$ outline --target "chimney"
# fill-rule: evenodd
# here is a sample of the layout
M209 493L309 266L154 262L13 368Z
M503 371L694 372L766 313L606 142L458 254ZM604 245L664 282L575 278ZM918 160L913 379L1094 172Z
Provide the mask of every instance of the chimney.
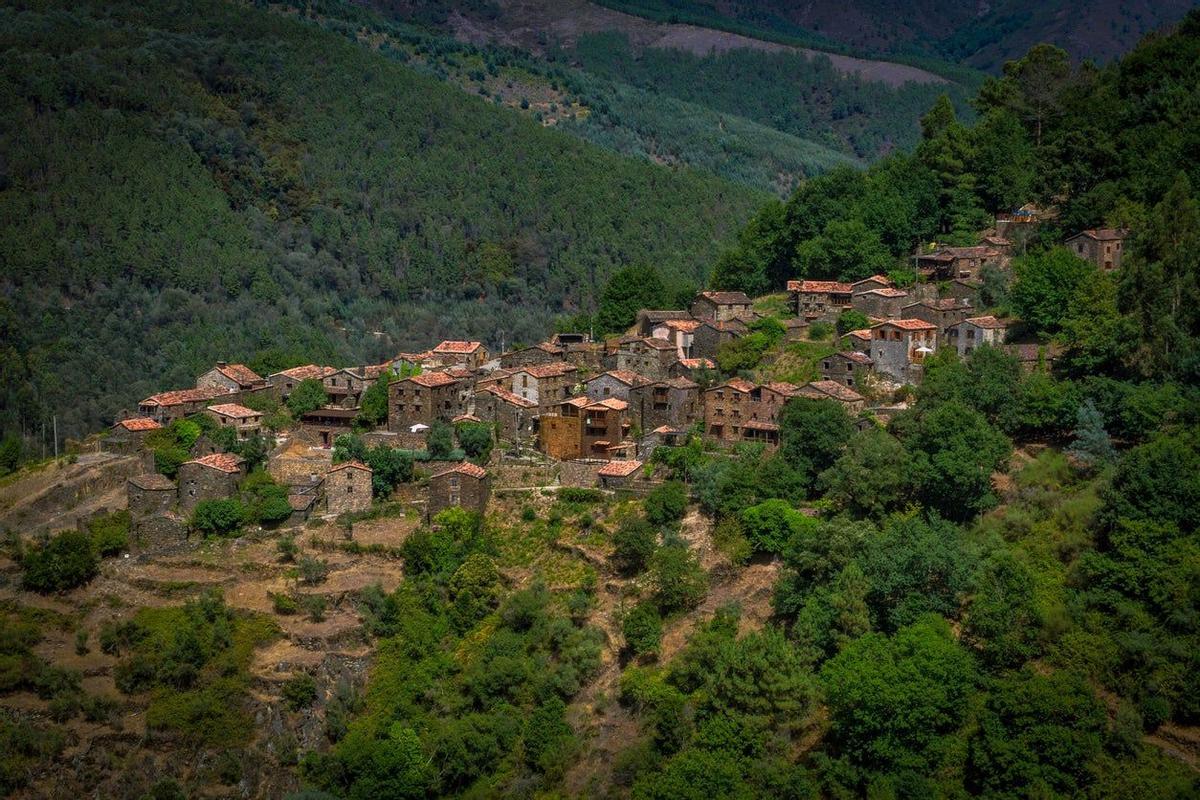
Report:
M220 360L216 362L216 366L219 368L223 368L228 366L228 362Z

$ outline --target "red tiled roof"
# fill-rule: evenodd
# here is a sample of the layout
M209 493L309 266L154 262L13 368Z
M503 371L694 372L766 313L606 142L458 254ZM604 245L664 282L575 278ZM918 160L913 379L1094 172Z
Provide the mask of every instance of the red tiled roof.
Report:
M749 392L757 388L755 384L745 379L736 377L728 380L722 385L743 392Z
M686 369L714 369L716 365L713 361L707 358L690 358L686 359L682 359L678 362Z
M844 351L837 353L837 355L851 361L864 365L869 365L873 363L870 357L863 353L856 351Z
M402 380L408 380L427 388L433 388L447 385L458 381L458 379L444 372L425 372Z
M163 428L162 425L153 419L142 417L137 417L119 421L112 427L120 427L132 432L138 432Z
M963 320L963 322L972 324L978 327L988 329L1000 329L1007 328L1008 324L1007 321L999 319L993 315L987 315L985 316L973 317Z
M313 364L300 366L281 371L272 375L282 375L296 380L321 379L338 371L334 368L329 366L321 366Z
M218 387L205 387L163 392L151 396L141 401L140 405L155 405L165 407L200 401L210 400L231 394L229 390Z
M753 301L744 293L739 291L705 291L700 293L701 296L718 304L749 304Z
M889 288L893 284L890 279L883 275L876 274L861 280L853 282L852 286L858 286L869 282L880 283Z
M431 477L440 477L448 474L455 473L466 475L474 478L481 479L487 476L487 471L483 468L473 463L464 461L454 466L435 474Z
M262 416L262 413L235 403L228 403L209 406L207 410L214 413L224 416L241 419L258 416Z
M662 425L652 431L652 433L661 434L673 434L681 432L680 430L667 425Z
M794 394L797 388L794 384L783 382L772 382L765 385L766 387L779 394L786 396Z
M703 324L701 320L687 319L672 319L661 323L665 326L674 330L680 330L686 332L692 332Z
M853 284L831 281L823 281L805 280L803 281L789 281L787 285L789 291L796 291L802 293L853 293Z
M846 336L862 339L870 339L871 337L870 329L857 329L847 333Z
M433 348L432 352L436 354L446 353L447 354L469 354L473 353L482 347L482 343L477 341L447 340L442 342Z
M453 417L451 421L454 423L467 422L471 422L478 423L483 421L481 419L473 414L465 413Z
M605 477L625 477L630 475L641 469L643 465L641 461L635 460L627 460L623 461L612 461L602 467L598 470L597 475Z
M356 460L351 460L332 467L326 471L327 474L340 471L349 468L357 469L372 473L373 471L370 466Z
M689 389L698 387L697 383L688 379L688 378L681 376L662 381L662 383L676 389Z
M214 453L203 457L185 462L185 464L197 464L222 471L228 473L234 473L239 471L240 465L245 462L241 457L234 454L226 453Z
M890 298L901 297L905 297L909 294L903 290L890 287L885 287L883 288L871 290L863 293L865 295L877 295Z
M577 370L577 365L561 362L548 364L536 365L518 368L513 370L513 374L525 373L536 379L540 379L554 377L560 377Z
M639 340L649 347L661 350L676 350L676 345L665 339L656 337L647 337Z
M759 420L746 420L742 426L744 428L753 430L774 431L780 430L777 424Z
M418 353L410 353L402 352L397 354L393 360L411 363L417 363L428 360L433 356L431 350Z
M855 402L863 400L863 396L851 389L835 381L829 380L822 380L820 381L815 381L805 385L802 389L811 389L841 401L850 402Z
M585 408L592 402L585 396L580 396L578 397L573 397L563 401L560 405L570 405L577 408Z
M900 328L904 330L936 330L937 326L931 323L918 319L904 318L906 319L890 319L871 327L878 327L884 325L888 325Z
M236 382L242 387L250 386L256 383L261 383L263 379L255 372L243 364L229 364L216 367L217 371L226 377Z
M510 404L519 406L525 408L533 408L537 406L535 402L522 397L500 386L491 385L480 389L479 392L485 392L493 394L499 399Z
M585 407L589 409L599 407L611 410L622 411L628 409L628 403L618 398L606 398L606 399L589 404Z
M590 383L606 376L610 376L627 385L632 386L639 386L651 382L649 379L631 370L610 370L588 381Z

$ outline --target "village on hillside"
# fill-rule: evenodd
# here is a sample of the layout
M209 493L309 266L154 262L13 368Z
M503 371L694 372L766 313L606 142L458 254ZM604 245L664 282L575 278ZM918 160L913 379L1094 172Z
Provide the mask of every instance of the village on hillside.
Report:
M145 549L187 539L198 505L237 496L249 466L238 451L252 440L262 446L266 472L287 491L291 526L312 517L369 512L374 498L390 496L399 481L413 481L412 468L377 477L365 454L377 449L410 458L422 468L420 490L404 495L429 518L452 505L484 511L498 471L506 487L517 488L513 469L536 472L552 485L646 492L662 481L651 459L658 446L679 446L698 436L707 449L729 448L746 442L778 447L780 413L790 398L805 397L842 404L861 428L884 424L906 405L929 357L947 347L963 358L984 344L1007 350L1028 370L1047 369L1055 354L1042 345L1008 342L1013 322L982 312L980 294L985 270L1008 271L1014 243L1037 223L1036 211L1027 210L998 219L976 246L920 248L913 258L917 281L903 289L881 274L850 283L821 280L788 281L786 296L757 301L738 291L701 291L687 309L642 309L627 334L600 342L583 333L560 333L543 342L494 355L479 341L442 341L423 353L401 353L381 364L338 368L311 364L261 376L243 364L218 363L188 388L161 392L140 401L137 414L125 414L96 444L101 450L145 454L145 473L128 479L128 502L136 539ZM809 348L811 380L799 383L779 379L770 368L721 370L723 356L744 337L764 332L785 350L791 343L823 343ZM1087 230L1065 241L1070 251L1108 271L1119 269L1124 230ZM189 444L186 460L163 469L148 443L176 420L199 420L205 433ZM311 399L281 426L271 414L298 393ZM386 414L364 415L364 402L376 385L376 399L386 398ZM868 326L833 333L849 311Z

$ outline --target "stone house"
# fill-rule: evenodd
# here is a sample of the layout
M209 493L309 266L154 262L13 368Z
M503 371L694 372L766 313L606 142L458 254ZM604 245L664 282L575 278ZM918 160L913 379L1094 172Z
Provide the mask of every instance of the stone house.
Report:
M982 282L978 280L957 278L945 283L942 287L946 298L956 300L961 303L973 306L979 301L979 296L982 286Z
M798 396L821 400L832 400L841 404L851 415L856 415L862 411L865 406L866 401L864 397L852 389L836 381L830 380L809 382L795 391Z
M295 491L319 486L331 464L331 452L328 448L314 447L299 438L282 444L271 452L267 460L266 471L278 484L290 487Z
M163 424L203 411L209 404L220 398L233 399L237 393L213 386L199 388L171 391L159 393L142 400L139 404L139 414Z
M804 340L807 335L810 322L800 317L791 317L781 320L785 331L784 342L795 342Z
M102 449L108 452L132 453L143 450L146 437L155 430L161 429L162 425L153 419L146 417L133 417L116 422L110 429L109 435L102 441Z
M623 460L619 461L613 461L601 467L597 472L598 481L601 488L613 490L626 488L630 486L643 466L643 462L638 460Z
M966 357L976 348L983 345L999 346L1004 343L1008 325L1007 321L989 315L985 316L967 318L949 327L942 345L956 349L960 357Z
M185 513L190 514L198 503L207 500L226 499L237 495L239 482L245 477L245 462L240 456L226 453L217 453L184 462L179 469L179 508Z
M1081 232L1065 240L1065 246L1077 256L1092 263L1099 269L1110 272L1120 268L1123 254L1123 243L1129 234L1127 230L1113 229L1089 229Z
M531 442L535 433L534 421L538 414L538 405L533 401L525 399L501 386L491 386L476 390L474 397L474 412L478 417L495 425L498 438L502 441L514 443Z
M263 413L235 403L213 404L206 409L205 413L214 419L219 427L234 429L238 441L244 441L260 433Z
M665 340L675 345L677 359L683 359L692 357L691 353L693 336L696 329L702 325L700 320L668 320L661 323L652 330L653 338Z
M481 514L485 512L490 496L490 477L486 469L469 462L464 462L434 474L429 481L427 515L430 519L445 508L460 507Z
M804 280L802 281L788 281L787 288L791 302L798 317L808 320L822 320L831 321L852 306L853 284L832 281L825 281Z
M693 318L690 312L685 310L657 310L643 309L638 311L635 327L637 336L644 338L651 336L654 329L664 322L670 320L689 320Z
M631 387L628 391L629 413L631 420L643 433L665 426L675 429L684 429L702 418L701 397L699 384L682 376L668 380L646 383Z
M341 408L358 408L361 404L361 399L364 392L374 383L374 379L368 377L364 368L344 368L335 370L324 376L322 380L328 399L329 405Z
M372 503L372 468L358 461L348 461L330 468L324 475L324 487L327 511L332 514L359 513L370 510Z
M440 420L448 422L467 410L461 391L463 382L444 372L426 372L390 382L388 389L389 397L388 430L395 432L410 431L414 425L432 426L434 422Z
M778 416L784 405L794 394L796 387L785 383L759 385L740 378L734 378L704 392L704 430L707 437L720 443L733 444L742 441L763 442L771 446L778 445Z
M337 371L332 367L310 364L285 370L272 374L267 377L268 382L281 400L286 400L299 383L309 379L323 381L325 377Z
M669 378L685 378L698 382L712 382L716 373L717 365L713 360L706 358L690 358L673 362L668 371Z
M876 274L864 279L851 283L851 290L852 296L856 296L860 294L881 289L892 288L894 284L890 279L883 275Z
M447 340L440 343L432 349L432 355L445 366L458 365L474 370L479 368L489 360L488 352L481 342L475 341Z
M696 295L690 308L691 316L699 320L726 321L739 317L748 317L753 316L752 301L747 295L739 291L704 291Z
M358 410L354 408L324 407L302 415L300 421L300 428L323 448L331 448L339 435L351 432L354 420L358 414Z
M170 513L176 504L178 497L178 489L174 482L159 473L148 473L129 478L126 485L127 497L127 507L132 517L137 518L164 515Z
M956 278L977 279L981 276L983 269L988 266L1005 267L1004 253L988 245L977 245L970 247L940 247L932 252L920 253L914 257L916 271L926 280L942 281Z
M886 287L865 291L854 295L852 301L853 308L870 318L884 319L900 317L902 306L909 303L909 294L902 290L890 287Z
M969 316L974 310L973 305L948 297L939 299L922 301L904 306L897 318L902 319L917 319L926 321L936 326L940 335L944 335L950 326L961 321Z
M873 332L869 329L860 329L848 332L842 339L843 343L851 350L869 355Z
M549 413L557 404L571 396L573 388L578 380L578 369L576 365L560 362L517 368L510 375L507 388L514 394L535 404L539 413Z
M549 364L563 361L565 356L564 348L549 342L544 342L531 346L522 348L505 353L500 356L500 364L501 368L510 370L524 367Z
M398 375L404 369L412 370L419 369L424 369L436 366L434 357L432 351L425 351L420 353L406 352L399 353L391 360L391 368L392 372Z
M650 379L635 372L624 370L611 370L591 378L584 382L585 395L592 401L599 401L612 397L625 401L629 401L629 393L631 388L649 383Z
M251 392L258 391L268 388L268 382L244 364L228 364L224 362L218 362L213 368L198 377L196 383L196 388L218 388L228 392Z
M919 319L895 319L874 325L871 329L870 356L873 362L875 371L901 383L915 383L920 381L922 361L936 350L938 329L935 324Z
M670 368L678 359L676 346L668 340L654 337L639 337L623 340L618 347L614 364L615 370L637 373L652 379L659 379L667 377Z
M872 368L872 359L864 353L856 351L843 351L834 354L822 360L821 367L823 379L833 381L850 388L862 387Z
M697 358L703 358L715 360L722 345L732 341L744 335L748 329L744 323L739 320L733 323L707 321L693 332L692 339L692 357Z

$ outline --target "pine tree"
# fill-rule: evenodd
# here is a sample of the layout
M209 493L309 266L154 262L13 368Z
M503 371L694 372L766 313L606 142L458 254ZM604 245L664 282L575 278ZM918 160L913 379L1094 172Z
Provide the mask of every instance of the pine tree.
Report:
M1115 452L1104 424L1104 418L1090 398L1078 407L1076 428L1073 432L1076 441L1066 451L1089 468L1095 468L1112 460L1115 456Z

